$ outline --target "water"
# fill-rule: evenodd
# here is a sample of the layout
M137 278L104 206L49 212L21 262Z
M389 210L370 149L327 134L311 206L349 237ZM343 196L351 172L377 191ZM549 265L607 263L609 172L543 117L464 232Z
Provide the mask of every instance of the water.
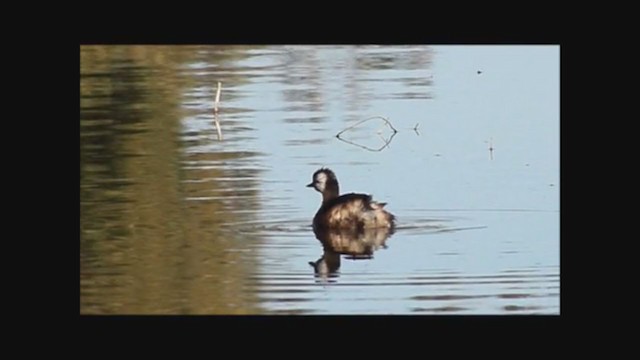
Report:
M80 313L85 314L560 314L559 229L559 46L82 46L81 52L80 181L81 216L80 269ZM367 234L372 246L355 255L327 253L309 225L322 200L320 194L304 186L321 165L336 171L342 192L369 192L398 217L398 229L392 234ZM218 116L223 140L218 140L213 109L218 80L222 85ZM380 118L371 119L340 134L346 128L371 117L387 118L397 133ZM348 246L362 244L343 239Z

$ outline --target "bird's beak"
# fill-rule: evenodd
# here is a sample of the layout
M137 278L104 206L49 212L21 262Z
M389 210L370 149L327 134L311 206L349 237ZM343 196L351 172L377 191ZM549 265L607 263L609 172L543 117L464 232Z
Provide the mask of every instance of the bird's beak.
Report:
M307 184L306 187L313 187L314 184L312 183L314 182Z

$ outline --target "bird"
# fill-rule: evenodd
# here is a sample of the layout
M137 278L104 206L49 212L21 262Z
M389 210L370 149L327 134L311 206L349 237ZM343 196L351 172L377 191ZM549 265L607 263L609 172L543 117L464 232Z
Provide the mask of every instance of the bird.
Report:
M384 209L385 203L374 201L371 195L359 193L351 193L340 195L338 181L334 172L328 168L319 168L312 176L312 182L305 186L311 187L322 194L322 204L313 219L313 225L314 229L337 229L360 230L372 228L382 228L393 229L395 226L396 217L392 214Z

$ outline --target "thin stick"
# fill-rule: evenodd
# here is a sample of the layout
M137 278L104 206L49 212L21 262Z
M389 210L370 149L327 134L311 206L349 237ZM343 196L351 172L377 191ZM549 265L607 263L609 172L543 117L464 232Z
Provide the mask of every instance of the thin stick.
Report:
M489 145L490 159L493 160L493 150L494 150L492 142L492 136L490 139Z
M220 98L221 90L221 82L216 83L218 84L215 100L214 109L214 119L217 131L218 136L218 140L222 140L222 136L221 129L218 117L218 106Z
M389 147L390 141L390 140L385 139L382 135L382 134L378 133L380 134L378 134L381 140L385 143L383 147L380 148L380 151L386 147ZM395 133L389 138L392 139L395 134Z
M216 127L218 138L218 140L222 140L223 139L222 136L221 129L218 117L218 112L214 113L214 120Z
M379 135L385 142L385 144L379 148L378 149L374 149L360 144L355 143L351 141L338 137L338 140L342 141L351 145L353 145L369 151L375 152L379 152L388 147L396 133L392 133L390 139L386 140L380 135Z
M218 113L218 106L220 98L221 90L221 82L218 82L217 85L217 89L215 99L214 112Z
M374 117L368 118L360 121L344 129L337 134L335 136L339 138L342 133L355 127L367 121L378 118L383 120L393 131L394 135L397 131L393 126L386 118L380 116L376 116Z

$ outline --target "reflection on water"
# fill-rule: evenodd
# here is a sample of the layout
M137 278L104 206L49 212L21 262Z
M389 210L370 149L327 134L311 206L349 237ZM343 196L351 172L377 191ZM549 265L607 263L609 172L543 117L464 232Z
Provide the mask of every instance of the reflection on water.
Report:
M559 314L558 192L559 186L557 140L557 48L537 47L315 46L82 46L80 50L80 313L85 314L489 314ZM399 221L393 237L383 229L352 233L314 233L311 223L318 201L303 188L311 171L325 165L340 173L342 186L356 192L366 190L388 201ZM222 83L218 117L224 138L220 142L214 123L214 100L218 82ZM383 117L393 124L393 129L378 121L365 122L336 137L341 131L371 117ZM488 138L495 153L486 154Z
M548 300L559 296L558 275L548 269L532 269L528 271L519 271L515 273L505 272L493 275L462 276L458 275L432 276L417 276L412 278L413 283L417 285L428 285L424 288L435 287L440 289L436 291L430 291L426 293L438 295L414 295L409 299L417 304L410 310L414 313L467 313L472 312L481 304L488 300L494 302L496 307L510 313L527 313L546 312L543 304ZM500 291L489 290L498 287ZM539 305L528 305L535 302ZM469 288L475 289L470 293Z
M323 277L330 276L335 276L340 267L340 255L347 255L352 259L372 259L374 251L386 247L385 242L393 232L388 228L341 229L319 229L314 227L314 233L317 239L321 242L323 249L323 254L321 258L314 262L308 262L314 269L316 275Z
M397 129L395 129L389 120L383 117L377 116L362 120L348 127L336 134L336 138L348 144L370 151L381 151L387 148L397 133ZM372 120L377 120L384 125L375 132L382 142L377 146L371 147L362 143L363 139L368 139L375 138L371 133L367 136L362 136L361 134L357 134L355 138L350 140L349 136L355 129L360 130L366 128L363 124ZM388 135L383 135L383 130L387 131Z
M228 222L252 220L259 209L256 181L260 169L254 165L259 153L228 148L220 152L209 139L211 132L197 129L203 120L190 117L190 103L205 101L187 90L203 77L185 79L178 69L183 62L196 61L199 53L193 49L176 50L165 47L83 47L81 51L81 239L81 313L251 313L257 311L254 294L246 289L246 278L252 267L249 259L234 250L259 241L252 234L240 237L220 226ZM222 62L230 54L215 52L214 57Z

